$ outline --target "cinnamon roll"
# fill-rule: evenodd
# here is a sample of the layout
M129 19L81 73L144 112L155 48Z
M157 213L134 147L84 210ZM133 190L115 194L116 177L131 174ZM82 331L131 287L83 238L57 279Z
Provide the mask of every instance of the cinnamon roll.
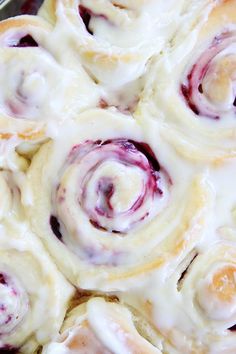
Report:
M94 98L94 94L88 94L91 88L83 76L64 66L58 62L55 56L51 54L47 44L51 31L51 26L47 23L38 17L32 16L20 16L0 22L0 85L1 89L0 98L0 132L1 144L5 146L12 146L12 150L22 142L38 142L55 134L58 125L62 123L65 119L70 119L81 110L87 107Z
M64 318L68 303L73 293L73 289L58 271L40 242L30 230L28 223L23 219L16 206L18 197L16 194L18 190L6 173L0 173L1 197L1 201L0 210L1 214L0 237L0 353L16 353L32 354L42 345L50 341L60 328Z
M114 1L108 0L69 0L46 0L43 5L39 13L53 23L56 24L56 30L61 37L61 33L68 36L67 47L79 54L80 59L83 65L90 74L97 81L104 84L110 88L116 88L136 79L144 73L147 61L155 53L160 52L166 42L175 31L184 2L182 0L177 3L172 0L165 1L121 0Z
M236 156L235 136L236 132L235 124L236 108L235 94L236 62L236 51L235 47L236 39L235 27L236 23L236 0L228 0L217 3L203 24L199 25L191 32L187 38L180 37L174 46L165 52L162 57L154 63L152 68L155 79L148 80L146 95L143 102L146 106L151 95L156 108L150 113L159 119L163 136L183 155L192 160L219 161Z
M178 352L191 353L223 353L227 354L234 353L236 349L235 339L236 307L236 266L235 262L236 250L235 243L225 240L219 240L218 242L199 252L190 254L174 274L156 293L157 301L153 302L153 316L157 328L166 338L165 344L167 352L174 350Z
M171 262L182 257L186 250L191 249L199 239L208 214L211 209L212 193L205 175L189 176L183 177L183 168L172 155L165 159L162 150L157 148L154 138L148 137L144 127L130 117L118 113L101 110L92 110L80 115L74 126L57 139L44 145L35 156L27 174L28 188L32 193L32 198L26 206L28 214L35 231L43 240L61 270L73 284L85 288L104 290L124 289L139 277L149 272L171 264Z
M20 16L0 22L0 308L0 353L45 354L181 354L236 354L236 198L233 192L234 186L236 147L235 139L236 91L236 0L45 0L37 16ZM21 12L35 13L42 0L25 0Z
M160 345L158 336L149 324L142 318L134 315L129 309L119 303L109 302L101 298L94 297L86 303L82 304L75 308L69 313L65 322L61 330L61 333L57 340L44 347L42 354L56 354L62 353L71 354L75 353L106 354L114 353L119 354L134 353L145 354L159 354L162 352L154 345Z

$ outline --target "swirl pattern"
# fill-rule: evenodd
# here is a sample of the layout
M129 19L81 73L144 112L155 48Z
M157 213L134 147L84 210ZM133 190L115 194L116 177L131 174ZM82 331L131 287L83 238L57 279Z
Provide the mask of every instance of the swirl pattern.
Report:
M236 37L234 33L226 32L214 38L214 39L210 47L198 60L187 77L186 84L182 84L182 92L190 108L198 115L215 119L219 119L228 112L232 111L233 116L235 113L235 93L233 89L235 77L236 77L236 65L234 49Z
M235 261L235 245L229 241L222 240L209 249L199 253L191 254L186 258L185 262L181 264L177 272L169 279L164 287L171 288L171 294L173 306L165 307L167 317L172 313L172 324L158 319L162 312L161 305L163 298L167 294L165 290L158 292L159 301L154 310L157 327L163 335L168 336L173 350L175 349L179 352L184 351L187 353L233 353L235 350L235 329L236 313L235 309L236 301L236 289L235 276L236 272ZM167 349L171 352L171 348Z
M161 352L158 348L151 344L152 340L158 345L158 337L154 330L143 319L135 317L129 309L117 303L108 302L101 298L91 298L88 302L73 309L69 314L63 326L61 335L58 341L50 344L43 349L43 354L48 354L57 352L64 349L68 354L77 353L102 353L106 354L115 353L138 353L143 354L147 353L154 354L160 354ZM143 333L139 333L136 327L139 321L140 326L142 320L145 324L145 328L143 324ZM149 340L145 339L146 334Z
M51 53L48 47L47 42L52 30L51 26L38 17L30 16L21 16L0 22L0 84L1 88L0 99L0 133L1 143L10 146L12 150L21 143L25 141L34 143L40 142L46 138L55 134L55 128L70 116L70 120L77 113L84 108L95 99L95 95L88 96L88 90L89 80L86 81L86 76L75 72L69 68L64 66L57 61L55 56ZM56 78L60 78L60 85L55 85Z
M46 144L36 156L28 174L29 187L33 194L33 199L29 208L29 216L37 233L40 234L60 268L73 283L86 288L110 289L124 287L125 279L134 278L154 269L162 267L169 261L182 257L184 250L192 247L196 241L198 232L205 223L205 211L211 204L211 192L204 176L198 176L181 188L183 184L182 176L175 176L175 185L173 185L172 167L161 163L161 150L156 154L137 123L132 119L117 113L111 113L100 110L83 113L78 119L78 126L73 128L69 141L61 138L57 142ZM46 179L40 174L42 162L47 158ZM172 219L173 223L166 235L163 228L167 221ZM176 217L185 220L185 227L176 227ZM191 219L200 226L192 230ZM179 200L182 200L182 206L177 212ZM189 197L183 200L184 192L188 193ZM35 214L40 215L35 224L34 219ZM100 130L101 121L106 129ZM52 161L57 161L55 165Z
M236 256L235 234L236 226L235 166L236 148L235 138L236 92L236 0L40 0L11 2L7 0L7 8L35 14L18 16L0 22L0 305L0 353L47 354L236 354Z
M113 1L109 0L95 1L79 0L63 1L47 0L43 5L40 12L42 16L57 24L57 31L63 30L62 24L62 18L70 30L69 36L73 41L73 48L70 42L70 48L78 52L83 64L91 75L97 80L110 87L118 87L138 78L145 70L146 63L153 53L158 52L162 49L164 42L174 31L174 26L183 7L183 0L178 2L174 9L172 0L166 2L149 0L147 1ZM172 27L166 17L172 19ZM110 80L111 74L113 79Z
M5 273L3 271L0 275L0 282L1 286L0 289L1 299L3 302L0 307L1 314L0 333L1 336L8 334L14 330L17 326L17 325L21 323L25 316L27 312L28 308L28 299L27 295L18 280L13 278L9 276L9 272ZM7 303L6 299L10 299Z
M52 336L56 334L62 323L69 300L73 293L73 289L64 279L57 270L39 241L31 232L27 223L22 220L20 215L17 211L17 196L12 182L8 178L7 183L12 186L11 190L15 196L5 205L1 206L2 212L2 216L0 232L0 352L21 352L27 354L31 354L35 352L39 346L49 341ZM8 176L5 174L1 174L0 179L3 186ZM8 216L13 212L15 216Z
M88 217L92 225L103 230L116 233L126 233L138 223L150 217L150 213L157 214L155 203L160 209L168 192L168 176L164 175L153 153L150 152L151 163L145 155L145 145L127 140L121 140L117 139L113 141L97 142L92 142L88 141L81 145L75 146L70 153L66 167L66 171L61 178L62 183L57 188L55 205L58 205L58 214L61 220L65 220L64 224L69 224L72 215L72 211L77 209L76 204L71 203L74 199L81 206L82 210ZM80 187L76 198L74 195L74 188L75 180ZM81 219L77 213L76 220ZM160 201L155 202L158 198Z
M218 162L235 156L235 72L235 0L220 2L211 12L206 21L196 28L184 39L177 41L175 45L167 51L165 56L153 63L152 71L156 78L148 81L146 87L146 97L141 105L142 110L145 106L145 101L151 94L157 109L150 114L159 119L163 136L172 144L179 153L192 160L209 161ZM179 61L180 51L186 52Z

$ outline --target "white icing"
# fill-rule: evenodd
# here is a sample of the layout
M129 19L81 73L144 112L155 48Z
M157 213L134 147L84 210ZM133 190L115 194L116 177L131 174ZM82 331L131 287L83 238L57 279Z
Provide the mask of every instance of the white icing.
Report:
M11 333L24 319L26 315L29 308L28 304L29 300L24 288L23 289L18 279L11 275L13 272L9 269L7 269L7 274L4 268L0 273L1 280L0 287L0 297L1 301L0 310L0 330L1 336Z
M0 199L5 200L5 204L0 205L1 220L0 235L0 338L0 348L4 347L8 345L16 348L24 345L23 353L32 354L39 344L43 344L51 339L58 331L62 323L69 300L73 293L73 289L59 273L40 242L31 231L20 202L20 191L15 181L22 183L23 177L22 173L14 174L7 172L1 172L0 179L1 185L6 187L0 190Z
M56 27L54 31L54 35L61 38L64 37L65 41L61 44L68 50L76 53L91 77L95 77L103 85L110 88L116 89L135 80L144 73L148 59L155 53L159 53L167 41L173 34L180 20L180 14L184 7L184 1L182 0L177 3L173 0L161 1L149 0L144 2L122 1L113 2L109 0L90 0L72 1L70 9L66 1L60 1L57 5L56 18L46 10L52 0L46 0L41 10L40 14L53 22L56 20ZM88 33L82 20L79 14L79 6L82 6L88 10L91 16L89 23L89 30L93 35Z
M133 323L131 311L119 304L105 302L104 299L94 298L87 303L72 310L65 322L61 335L56 342L51 343L44 347L43 354L101 354L129 354L138 352L144 354L160 354L161 352L138 333ZM86 310L85 315L80 312Z
M109 22L102 18L98 17L92 18L90 26L95 36L104 41L108 42L112 45L128 48L136 45L139 46L146 42L152 43L161 38L162 31L167 31L168 26L173 19L173 10L175 5L176 18L178 18L178 11L181 7L183 1L179 1L176 9L176 4L173 0L161 1L150 0L145 2L141 1L138 5L134 2L130 1L123 1L117 2L120 6L124 5L124 9L115 9L115 5L112 9L111 1L85 1L80 2L85 6L91 6L95 13L101 11L105 16L108 15ZM153 19L154 14L157 16ZM114 11L114 17L112 16ZM109 17L110 14L111 20Z
M34 334L36 342L44 344L43 354L107 354L160 353L159 347L169 354L198 352L235 354L235 334L227 330L236 323L235 273L229 272L235 267L236 213L235 181L236 165L235 157L228 161L224 158L235 156L235 110L232 104L235 98L235 42L215 56L202 83L206 98L199 98L198 104L208 103L206 108L223 112L219 121L198 117L187 107L180 92L180 84L185 84L190 70L215 37L215 29L199 39L198 35L212 5L212 1L128 1L86 0L72 2L74 7L66 11L62 1L57 1L55 26L39 48L4 48L16 44L26 30L11 30L0 37L0 109L3 121L0 128L8 133L5 119L12 115L15 135L0 142L0 166L15 171L13 180L8 179L8 174L1 175L0 232L0 274L7 260L7 252L12 249L18 254L11 263L16 277L15 283L21 295L17 300L10 295L10 290L0 283L0 299L4 298L9 313L18 313L18 320L5 326L7 315L0 312L0 335L2 325L5 331L21 330L8 339L10 344L20 345L25 335ZM147 172L132 164L124 164L107 151L103 154L109 157L97 167L95 154L70 164L67 160L72 148L87 141L122 139L148 143L153 150L161 166L159 186L164 197L148 198L136 214L126 215L142 193L147 179ZM116 292L122 301L139 310L161 334L161 345L153 346L136 331L131 313L125 306L94 299L82 306L84 310L69 315L57 337L72 289L59 274L40 243L29 230L26 216L43 241L60 269L75 286L94 290ZM42 147L31 164L26 176L18 170L27 169L29 162L15 155L15 149L29 158L35 153L26 145L19 147L21 137L17 137L19 120L45 122L45 136L54 139ZM89 211L97 208L107 209L105 194L98 193L98 185L105 177L108 181L102 187L115 186L110 202L115 217L99 216L100 229L91 224ZM92 10L90 25L93 35L88 34L78 14L79 3ZM58 240L52 232L49 221L52 214L59 219L62 240ZM226 75L227 87L223 92L214 82L220 77L221 69ZM90 110L76 117L77 113L99 104L99 98L101 106L113 106L105 110ZM224 62L225 58L233 63L228 72ZM225 29L235 31L235 25L225 25ZM87 182L87 194L84 198L82 188ZM15 182L22 193L13 188L9 189ZM37 40L44 36L39 30ZM89 174L95 164L94 174ZM124 234L114 234L114 230Z
M230 299L223 301L223 299L218 297L216 292L215 296L213 295L210 287L213 280L212 277L214 277L214 272L212 272L209 269L205 278L200 280L197 290L197 300L205 313L209 318L216 320L226 320L236 314L236 294ZM217 289L220 294L220 292L224 293L225 289L229 284L229 279L225 276L221 278L222 282ZM235 287L234 283L236 283L236 273L235 273L233 277L234 279L231 286ZM225 265L221 265L222 267ZM235 271L236 272L236 268Z
M5 90L1 90L0 99L0 105L2 112L17 119L21 118L39 121L54 119L64 119L68 116L72 116L85 104L84 99L81 101L75 97L76 93L81 91L81 83L75 72L62 68L47 52L37 48L24 48L24 51L17 49L11 48L9 49L4 49L4 54L0 55L0 85ZM59 80L57 85L56 80Z

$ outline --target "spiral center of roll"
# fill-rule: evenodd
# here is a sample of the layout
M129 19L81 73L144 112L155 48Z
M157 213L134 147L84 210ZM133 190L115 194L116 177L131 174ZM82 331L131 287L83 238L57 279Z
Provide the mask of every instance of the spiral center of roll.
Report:
M217 320L225 320L236 314L236 268L233 266L224 266L210 274L202 281L198 289L198 301L200 305L204 310L210 318Z
M28 308L28 299L26 294L19 282L15 277L14 279L1 271L0 276L0 335L9 334L14 328L20 324L26 315Z
M98 214L107 216L108 217L112 217L117 213L127 212L128 210L133 208L138 199L143 195L142 188L145 184L144 177L138 168L123 165L119 162L113 161L102 164L98 170L96 170L87 185L87 191L88 195L86 203L87 207L94 205Z
M15 57L8 58L2 65L3 74L0 79L0 83L6 87L6 89L0 98L0 103L4 111L9 115L15 118L26 118L33 119L37 117L38 111L45 103L45 97L47 90L47 85L43 70L37 71L34 64L33 61L19 55Z
M153 201L154 196L157 192L159 171L155 171L149 162L147 158L133 143L121 140L105 143L88 153L84 160L94 161L86 176L82 182L83 188L83 192L79 197L80 204L90 219L91 223L102 229L117 232L126 232L130 229L131 225L147 217L150 211L150 207ZM132 219L134 214L136 220Z
M234 89L234 82L236 79L236 55L228 55L225 57L220 58L216 57L211 63L202 82L202 86L203 92L210 101L220 109L227 110L231 108L233 104L235 99L236 93Z
M69 156L69 162L66 169L57 192L57 202L59 214L63 222L63 224L67 226L65 219L65 211L67 214L69 208L74 215L77 211L77 218L76 223L86 215L91 225L101 230L110 232L121 233L126 233L148 217L156 214L162 208L168 194L169 181L165 174L162 170L154 154L146 144L126 140L118 139L117 140L101 142L86 142L73 148ZM74 210L72 212L72 206L75 200Z
M187 80L181 87L182 93L186 100L191 110L198 115L216 119L219 119L222 115L232 111L236 114L235 104L236 100L236 38L234 33L229 32L221 34L214 39L211 45L200 57L187 76Z

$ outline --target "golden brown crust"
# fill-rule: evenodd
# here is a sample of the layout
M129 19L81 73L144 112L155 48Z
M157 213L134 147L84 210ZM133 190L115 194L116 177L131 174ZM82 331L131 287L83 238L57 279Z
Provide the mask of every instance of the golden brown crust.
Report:
M45 129L41 127L37 128L37 123L24 121L21 122L18 118L14 123L14 118L1 114L0 118L1 130L9 130L9 132L0 132L0 139L5 140L9 139L15 136L22 140L27 141L37 141L42 139L45 135ZM51 29L50 25L39 17L33 16L23 15L25 16L19 16L12 18L10 18L0 22L0 36L3 36L6 32L14 29L16 31L23 29L30 33L32 32L38 33L38 30L42 30L44 32L49 33Z
M34 16L24 15L26 16L20 16L12 18L10 18L0 22L0 32L1 34L9 30L9 29L16 28L18 29L24 27L32 26L37 28L41 28L47 31L51 30L51 26L46 22L41 19L41 18Z
M236 1L234 0L223 0L218 5L214 7L209 16L207 20L200 33L200 40L202 39L210 33L211 33L221 27L222 29L225 26L230 23L236 23Z

